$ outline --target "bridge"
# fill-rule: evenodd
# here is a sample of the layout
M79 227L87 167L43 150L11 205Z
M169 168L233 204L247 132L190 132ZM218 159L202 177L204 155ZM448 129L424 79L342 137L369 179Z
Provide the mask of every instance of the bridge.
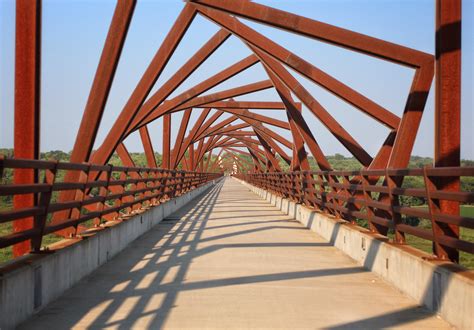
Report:
M0 251L10 259L0 265L0 328L217 328L460 328L474 328L474 273L464 261L474 255L474 217L460 211L474 203L474 167L460 166L461 0L436 1L436 54L430 54L247 0L188 0L99 148L93 149L136 5L134 0L118 0L69 161L45 160L40 157L41 0L16 0L16 18L14 151L12 156L0 155L0 225L9 225L10 231L0 236ZM249 26L246 19L412 69L414 76L402 115L397 115ZM374 156L369 153L297 79L294 71L349 104L389 132ZM197 15L216 23L221 28L152 94L153 87ZM170 97L230 36L236 37L250 49L252 54L176 96ZM408 167L433 78L435 82L435 150L433 166ZM323 152L309 123L317 119L361 165L357 170L336 170ZM216 92L207 92L255 65L261 65L268 79ZM138 166L123 142L133 134L141 137L147 165ZM161 162L157 159L148 126L158 119L163 121ZM272 88L280 99L272 101L243 101L236 98ZM182 112L174 141L172 118ZM417 205L406 202L416 197ZM120 165L110 162L116 156Z

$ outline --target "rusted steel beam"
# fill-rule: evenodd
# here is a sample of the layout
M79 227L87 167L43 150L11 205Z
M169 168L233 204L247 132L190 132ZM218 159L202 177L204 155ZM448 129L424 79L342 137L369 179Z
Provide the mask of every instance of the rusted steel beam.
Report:
M15 109L14 120L14 154L15 158L39 159L40 137L40 82L41 76L40 72L41 58L41 8L42 4L40 0L16 0L16 7L15 67L15 86L14 105ZM14 169L14 184L32 184L38 182L38 174L36 170L30 169ZM13 204L15 209L33 207L37 202L35 194L14 195ZM13 233L21 232L33 228L34 224L33 217L21 219L13 221ZM13 254L15 258L31 251L30 241L24 241L13 246Z
M120 143L116 148L116 152L120 159L123 165L123 166L128 167L137 167L136 166L128 150L124 144ZM139 179L141 178L141 174L137 173L138 172L131 171L129 174L131 178L135 179ZM126 196L123 201L130 202L134 200L134 196ZM116 190L117 188L117 192L121 192L125 191L125 187L115 187ZM132 190L136 187L142 188L143 184L139 184L138 186L134 184ZM137 209L138 205L133 208L133 209ZM125 177L126 179L126 175L125 173ZM142 194L139 195L142 196Z
M435 165L438 167L453 166L460 166L460 156L461 90L461 0L437 0L436 5L436 12L437 16L436 23L436 68L435 125Z
M386 60L392 61L406 66L416 67L425 62L430 55L413 49L392 43L349 30L341 28L281 10L263 5L247 0L236 1L228 0L190 0L191 2L204 5L268 25L274 26L295 33L299 34L332 44Z
M235 18L221 12L198 5L199 12L242 39L253 46L285 64L322 87L389 128L397 128L401 120L397 116L368 98L354 90L328 74L269 39L242 23Z
M262 138L265 144L268 146L267 141L271 144L274 149L279 151L280 152L281 152L283 158L290 162L291 162L290 158L277 146L271 138L267 135L264 136L260 135L260 138ZM261 130L263 126L258 122L254 121L255 122L251 125L256 127L257 131L259 129ZM279 169L279 167L278 162L275 160L273 155L269 155L274 158L273 159L272 164L278 164L274 167ZM223 123L228 124L224 122L217 125L215 125L219 128L224 126ZM249 113L247 109L245 111Z
M212 151L209 151L208 154L207 158L206 163L203 168L203 172L209 172L209 165L212 158Z
M231 136L242 136L240 137L249 136L254 136L256 135L255 132L249 131L235 131L227 132L224 130L228 128L226 128L222 130L217 133L226 133L226 135ZM233 126L238 126L242 125L245 127L249 127L250 125L245 124L241 124L239 125L235 125ZM229 129L231 128L235 128L233 127L229 127Z
M163 117L163 135L162 164L162 168L169 169L170 169L170 159L171 149L170 151L171 145L171 114L165 114Z
M210 150L214 148L216 148L220 145L223 144L232 139L231 137L227 137L222 135L223 136L217 136L214 138L212 138L208 141L208 145L206 146L206 150Z
M105 164L110 157L118 144L123 140L124 134L130 126L132 122L167 63L193 20L196 13L195 8L187 4L183 9L169 32L139 82L114 124L108 133L101 146L94 154L90 161L97 164Z
M218 109L224 108L237 109L248 109L271 110L285 110L285 105L281 102L256 101L220 101L216 102L205 104L198 107L208 107Z
M246 136L242 136L238 134L230 133L224 133L228 136L234 138L239 141L244 141L253 144L260 145L260 143L258 139L253 139ZM254 136L258 135L255 132L254 131ZM239 132L234 132L237 133Z
M134 125L134 129L136 129L143 125L148 123L158 118L164 114L179 107L190 100L210 89L227 80L257 63L258 59L253 55L251 55L232 65L213 76L198 84L165 103L155 109L138 125ZM216 101L214 99L206 102ZM202 103L198 105L204 104Z
M171 168L174 169L179 164L178 160L178 156L180 152L183 147L183 141L187 128L190 118L193 109L189 109L184 112L183 116L175 143L171 157L171 162L170 160Z
M225 127L216 131L211 132L207 131L203 137L209 136L217 134L222 134L226 133L226 135L232 136L236 135L245 136L253 136L256 134L252 131L240 131L240 129L249 127L252 126L246 123L241 123L243 124L231 125Z
M246 152L242 150L236 149L232 147L226 147L223 149L228 150L235 152L240 153L244 155L250 156L250 153Z
M233 152L231 152L226 148L223 149L226 151L226 155L229 155L239 166L237 168L238 171L239 167L242 169L244 168L243 164L240 158L236 156ZM245 159L246 164L250 164L246 161ZM251 167L251 164L250 165Z
M435 106L435 157L434 161L436 167L460 167L461 123L461 20L462 16L461 9L461 0L437 0L436 5L436 83ZM434 221L433 230L434 237L444 235L453 238L459 238L459 226L452 224L445 224ZM459 177L448 177L438 179L436 189L447 191L460 191L460 181ZM441 258L459 262L459 253L456 249L447 247L438 243L434 245L436 255ZM459 202L442 200L439 204L439 213L459 216Z
M254 163L254 170L255 172L259 172L263 173L264 172L258 156L257 155L252 149L248 147L248 150L251 156L252 160Z
M202 126L203 123L207 117L211 110L210 108L206 108L200 115L187 137L185 139L183 143L184 147L183 150L185 150L189 147L190 143L194 142L197 133ZM182 152L178 155L178 159L182 158L183 151L180 151ZM179 159L178 162L179 164Z
M297 125L288 111L287 116L289 122L294 144L293 149L293 161L291 169L293 171L310 171L310 166L307 157L307 153L304 146L304 140L298 129Z
M217 135L212 137L208 138L208 140L203 142L204 146L203 147L203 154L205 154L207 152L212 153L213 149L213 148L209 147L213 144L214 141L218 139ZM209 169L208 165L205 166L207 166L206 169Z
M275 154L272 152L271 148L267 142L261 135L256 132L256 136L263 148L267 159L268 162L269 160L270 170L273 171L281 171L278 160L275 158Z
M221 155L223 151L223 149L221 149L217 155L215 159L211 165L211 169L210 172L213 172L217 170L217 168Z
M387 167L388 161L392 152L395 139L397 134L397 130L394 130L390 131L387 137L384 141L381 147L368 168L369 169L383 169Z
M102 117L122 51L130 24L136 3L136 0L125 0L118 1L114 13L93 82L75 142L71 155L71 162L83 162L88 161L95 141ZM72 170L69 175L76 173Z
M95 141L105 107L119 61L136 3L136 0L124 0L117 3L100 59L79 128L71 155L70 162L85 162L89 160ZM63 202L72 200L77 196L77 191L73 190L62 191L59 196L59 201ZM64 182L74 182L79 181L80 172L76 171L66 171ZM69 213L67 212L58 212L53 215L53 223L56 223L59 219L68 217ZM67 231L62 232L64 235Z
M204 134L213 123L224 114L223 113L222 111L217 111L204 123L201 126L198 130L196 134L195 140L200 138L200 137L204 135Z
M155 167L156 169L157 165L155 155L152 143L147 126L144 126L140 128L139 133L140 131L140 136L144 149L148 167Z
M245 117L259 122L264 123L278 127L284 129L289 130L289 124L286 122L270 117L251 112L247 109L224 109L221 111L223 111L234 114L240 118Z
M289 90L267 66L266 64L266 60L273 61L268 57L263 56L262 60L266 71L273 83L277 92L285 105L286 105L288 120L290 124L294 126L292 132L295 147L298 141L298 154L300 154L300 163L303 168L310 167L304 159L303 152L304 145L300 145L299 138L300 136L307 145L321 170L332 170L331 166L318 144L309 127L301 114L301 107L298 107L294 101Z
M230 33L222 29L212 37L183 65L175 72L171 78L170 78L144 103L136 117L132 123L131 127L135 127L139 124L158 106L184 81L228 39L230 35Z
M224 111L232 113L235 115L224 121L227 125L238 118L244 121L247 119L246 124L240 124L239 128L247 127L253 125L250 123L261 122L266 123L272 125L283 128L288 129L289 127L287 123L268 117L252 113L245 109L241 109L241 111L233 111L229 109ZM212 128L207 128L204 132L202 129L202 133L198 135L196 139L198 139L202 137L210 134L217 131L218 125L217 125ZM281 142L287 146L291 145L290 141L281 140ZM231 121L230 118L235 118Z
M286 147L290 149L292 148L292 143L278 134L277 134L271 130L264 126L258 121L245 117L240 117L242 118L240 119L249 124L254 128L265 138L267 137L273 139L277 141ZM290 159L290 157L286 155L286 154L277 144L271 146L286 160Z
M189 139L183 142L183 147L178 154L177 159L177 163L179 163L179 161L184 155L185 150L187 150L187 149L191 143L195 143L194 142L199 139L194 138L193 139ZM224 123L228 122L229 123L235 120L235 119L229 121L227 118L224 122Z
M204 135L204 134L209 135L218 131L224 128L225 126L230 125L230 124L238 119L237 117L232 116L213 126L208 128L204 133L203 131L203 137ZM200 136L195 139L196 140L197 140L202 136Z
M198 146L195 153L194 154L194 171L197 171L197 167L200 166L202 160L205 154L205 152L203 149L204 144L203 143L204 140L202 139L198 141Z
M268 80L264 80L257 82L218 92L194 98L184 103L172 110L173 111L178 111L212 102L243 95L264 90L272 88L272 83Z
M408 166L409 161L422 116L432 82L434 71L434 66L433 59L420 68L416 70L414 80L410 92L395 139L389 161L387 166L390 168L404 168Z
M268 136L274 139L285 146L290 149L292 148L292 143L278 134L277 134L271 130L261 124L261 122L256 119L252 115L249 111L244 109L244 113L235 114L239 119L255 128L264 136ZM263 117L259 117L260 120Z
M188 161L186 156L182 158L182 162L177 164L176 167L177 168L181 163L182 169L182 170L186 170L187 171L189 167Z
M123 165L123 166L128 167L136 167L136 166L128 151L128 150L124 144L122 143L120 143L117 147L116 151Z
M245 144L240 142L236 140L231 140L225 143L220 143L214 147L221 147L219 148L230 147L236 147L234 148L242 147L246 147L246 145Z
M312 96L282 65L272 58L255 47L251 48L265 63L267 67L282 83L296 95L321 122L341 143L349 152L365 166L369 166L373 159L347 131L337 122L321 104L315 100Z
M192 143L191 143L188 148L189 165L189 169L190 171L194 171L195 170L194 165L195 157L194 153L195 154L194 144Z
M233 160L233 161L239 165L237 168L238 169L239 167L243 169L243 163L241 159L236 155L232 152L228 150L225 147L226 154L224 155L229 155ZM247 164L249 163L245 160L245 161Z

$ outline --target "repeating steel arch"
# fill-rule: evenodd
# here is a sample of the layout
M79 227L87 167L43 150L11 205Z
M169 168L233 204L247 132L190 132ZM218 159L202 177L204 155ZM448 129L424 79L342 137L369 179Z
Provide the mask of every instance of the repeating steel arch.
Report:
M180 168L188 170L216 170L217 163L223 169L238 172L247 171L268 172L281 171L280 159L290 166L290 170L309 170L308 149L322 170L332 170L301 110L303 104L318 121L367 169L407 167L433 77L434 56L426 53L333 26L246 0L237 1L197 0L187 2L157 51L143 75L97 151L92 151L114 75L135 7L135 0L118 1L73 150L70 161L106 164L115 151L126 166L134 165L123 143L128 136L138 131L149 167L158 167L147 125L163 116L163 134L162 167L171 169ZM413 68L416 72L403 114L399 117L367 97L243 23L238 17L252 20L388 61ZM349 132L298 81L287 69L294 70L391 130L374 157L370 156ZM196 15L203 15L221 28L164 83L150 96L151 91ZM252 54L172 98L168 97L231 36L237 37L251 50ZM262 65L269 79L255 82L209 94L204 93L256 64ZM260 91L273 88L280 98L280 102L234 101L236 97ZM279 120L250 111L265 109L286 111L287 122ZM175 142L171 141L171 123L176 112L183 112ZM243 147L253 162L253 167L243 166L235 157ZM223 162L212 151L220 149L231 155L232 162ZM61 202L77 198L75 191L64 191L60 197ZM291 141L278 134L274 127L290 131ZM193 126L190 121L193 112L199 112L199 117ZM67 174L69 180L78 180L77 171ZM67 214L56 214L54 221L59 221ZM224 113L231 114L228 118L218 121ZM291 149L291 156L284 149ZM294 101L292 94L299 100Z
M175 168L186 161L184 154L194 149L194 143L200 143L200 151L211 153L219 144L208 142L212 137L205 134L224 112L234 114L214 128L228 135L242 132L243 126L228 126L235 121L241 121L251 127L266 157L279 156L292 165L292 169L307 169L306 148L311 152L322 170L331 168L301 112L301 103L338 139L343 146L367 168L406 167L409 159L433 77L434 56L426 53L245 0L237 1L188 1L166 37L98 150L91 155L96 135L134 9L135 0L118 1L72 154L71 161L105 164L127 136L138 131L142 140L149 166L157 166L153 153L153 144L149 135L147 125L160 117L164 117L163 141L169 141L173 113L184 111L178 135L173 148L166 142L163 149L164 166ZM415 74L403 115L399 117L367 97L244 24L238 17L249 19L388 61L413 68ZM391 130L375 157L371 157L364 149L311 94L293 76L287 68L294 70L353 106L364 114ZM176 48L197 14L204 16L221 27L184 65L151 96L150 92ZM254 53L173 98L167 98L232 35L236 36ZM270 79L205 95L203 93L258 63L262 64ZM281 102L233 101L235 97L271 88L281 97ZM286 112L288 122L283 122L254 113L250 109L278 109ZM292 141L286 140L266 125L280 127L291 131ZM192 111L201 113L191 133L185 137ZM285 153L284 146L293 150L291 156ZM278 170L276 166L270 166L266 171ZM207 117L214 111L214 115L204 124ZM198 151L194 159L202 158ZM294 101L291 94L295 95L299 102Z
M347 205L348 212L361 212L362 203L348 203L351 198L360 200L366 196L366 191L350 192L344 185L376 184L378 178L383 175L385 187L398 188L403 177L394 179L384 171L404 168L408 165L437 65L439 75L451 64L442 62L443 48L437 48L437 56L318 21L247 0L188 0L149 64L100 146L94 151L98 131L136 5L136 0L119 0L116 5L70 158L71 163L86 163L92 166L105 166L116 152L125 167L136 166L124 143L131 134L139 134L145 152L148 169L181 169L193 172L230 172L245 175L267 175L293 182L295 174L311 171L308 154L313 157L319 169L318 180L331 184L344 203L332 196L327 200L341 206ZM414 74L403 112L400 116L249 26L243 20L249 20L351 51L413 69ZM14 107L29 109L23 115L32 122L33 127L19 124L14 135L30 134L31 138L15 147L15 157L38 159L39 125L35 125L39 114L39 66L41 19L41 1L17 0L17 44L34 53L19 52L16 56L17 63L25 63L16 73L31 80L27 88L18 88L20 95L14 99L34 101ZM336 120L328 109L297 80L291 70L350 105L361 115L390 130L374 156L370 155L350 132ZM197 14L218 25L219 30L168 79L151 92ZM170 97L196 70L232 36L237 38L250 50L251 54L177 95ZM377 175L332 175L333 170L308 122L318 120L326 130L368 171L379 171ZM442 166L458 166L460 141L456 137L450 143L447 131L438 127L450 123L453 134L459 134L459 120L450 121L443 111L437 111L436 163ZM391 208L377 208L370 221L371 229L386 236L389 227L384 219L391 217L396 224L393 193L383 190L377 202L390 203ZM267 75L264 80L251 82L240 86L208 93L233 77L259 64ZM161 165L157 162L149 125L159 119L163 120ZM101 179L101 171L68 170L64 182L92 181ZM449 33L441 29L447 12L452 9L438 0L438 45L448 44ZM274 101L241 101L236 98L265 90L274 90L279 99ZM88 190L61 190L59 202L65 204L83 199ZM75 231L61 225L74 211L65 208L63 212L54 213L52 223L68 235ZM436 105L440 107L449 107L445 94L446 87L441 79L437 82ZM281 111L285 121L261 114L263 110ZM17 183L33 181L32 173L18 172ZM131 175L137 180L145 180L148 174L132 170ZM175 118L179 118L175 141L171 132ZM459 179L444 184L451 190L459 186ZM456 248L442 252L456 260ZM396 239L402 243L404 236L396 226ZM445 234L454 229L449 224L438 231ZM29 205L33 201L16 199L18 205ZM340 216L342 211L336 207L330 212ZM459 115L459 104L455 104L456 114ZM308 181L314 178L303 174Z

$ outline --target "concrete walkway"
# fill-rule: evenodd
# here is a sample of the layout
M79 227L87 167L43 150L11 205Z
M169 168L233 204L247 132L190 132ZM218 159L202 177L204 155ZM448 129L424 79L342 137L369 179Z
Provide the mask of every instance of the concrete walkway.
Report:
M447 323L416 304L373 274L360 267L337 249L330 246L318 236L256 196L234 179L226 179L198 200L160 224L111 261L99 269L21 327L27 329L112 328L288 328L323 328L340 329L397 327L414 329L427 328L450 328Z

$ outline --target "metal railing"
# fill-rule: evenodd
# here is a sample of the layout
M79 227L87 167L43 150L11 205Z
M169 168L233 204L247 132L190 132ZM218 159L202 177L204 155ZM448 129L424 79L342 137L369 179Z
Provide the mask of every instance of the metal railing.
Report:
M12 233L0 237L0 248L5 248L24 241L31 240L32 251L40 251L43 236L71 227L75 228L75 233L84 224L97 227L105 221L127 216L139 209L155 206L171 198L179 196L214 179L218 178L222 174L180 171L155 168L127 167L73 163L50 161L0 158L0 225L18 220L27 221L33 221L30 229ZM15 184L6 179L5 175L8 170L13 171L35 171L39 183ZM28 196L33 197L34 202L31 207L23 208L14 208L14 199L22 196ZM80 180L76 182L66 182L62 180L66 171L80 171ZM75 191L74 197L70 200L60 202L57 197L60 191ZM58 220L52 219L54 214L60 214Z
M474 177L474 167L462 167L428 168L418 169L402 169L342 171L278 172L269 173L237 174L236 177L256 186L341 219L356 224L366 221L368 227L372 232L386 236L392 236L395 243L407 243L405 233L433 242L433 255L446 260L449 249L474 254L474 242L462 239L459 234L459 228L474 229L474 217L470 216L462 216L459 212L459 204L474 204L474 193L470 187L466 190L448 191L443 189L448 181L457 181L460 177ZM418 177L423 187L412 187L402 184L407 177ZM406 220L411 217L417 219L426 219L431 226L425 228L411 224ZM417 198L419 205L406 205L406 198ZM441 203L451 203L451 211L442 212Z

